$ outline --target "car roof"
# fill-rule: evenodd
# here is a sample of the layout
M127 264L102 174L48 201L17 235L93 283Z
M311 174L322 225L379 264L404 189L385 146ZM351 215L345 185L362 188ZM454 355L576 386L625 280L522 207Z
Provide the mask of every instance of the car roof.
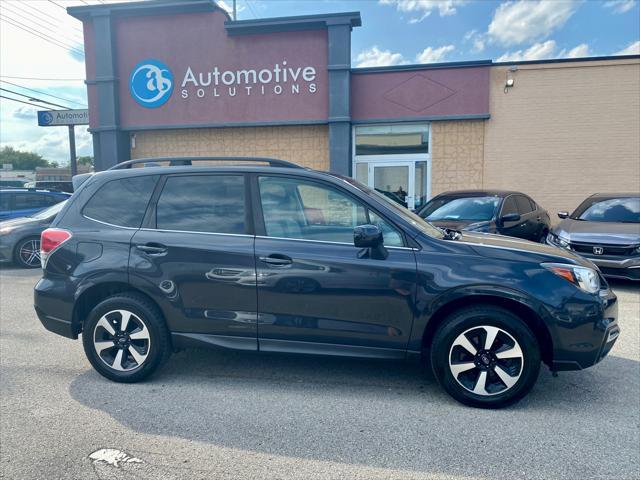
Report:
M491 196L504 197L511 194L516 194L529 196L521 192L509 190L490 189L484 190L477 189L475 190L463 190L449 191L441 193L436 197L444 196L459 197L463 197L470 196L468 197L479 196Z
M604 199L625 198L629 198L640 197L640 192L636 193L597 193L590 196L589 198L596 199Z

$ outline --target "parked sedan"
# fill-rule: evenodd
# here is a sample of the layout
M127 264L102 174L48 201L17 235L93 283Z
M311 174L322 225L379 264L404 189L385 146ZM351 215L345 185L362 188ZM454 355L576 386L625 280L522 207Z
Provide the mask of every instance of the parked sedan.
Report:
M582 256L586 257L598 266L603 274L609 277L636 280L640 280L640 194L595 194L583 201L573 213L559 212L558 216L563 220L549 234L547 243L574 251Z
M440 228L502 234L534 241L544 242L550 229L550 221L549 214L533 200L528 196L520 192L496 190L471 190L446 192L439 195L430 200L418 213L423 218Z
M0 190L0 220L6 220L14 218L27 217L65 200L71 196L71 194L62 192L24 188L16 188L12 189L4 189Z
M40 233L47 228L54 219L57 214L63 207L66 201L64 201L43 210L32 216L13 219L0 222L0 262L8 262L12 261L16 264L24 268L33 268L40 267Z

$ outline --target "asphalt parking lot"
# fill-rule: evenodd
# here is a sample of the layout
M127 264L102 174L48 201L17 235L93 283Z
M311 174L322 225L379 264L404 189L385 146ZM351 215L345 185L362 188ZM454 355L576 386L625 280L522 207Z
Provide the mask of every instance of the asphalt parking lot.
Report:
M556 379L544 368L532 393L516 406L501 411L484 411L461 406L448 397L419 366L401 363L195 350L175 354L163 370L150 381L132 385L110 383L94 372L85 358L81 344L46 332L32 310L32 288L41 273L0 267L0 427L1 477L9 479L134 479L337 478L520 479L638 479L640 475L640 287L627 283L613 284L620 301L621 336L609 357L596 367L580 372L561 373ZM104 448L124 452L116 466L89 456Z

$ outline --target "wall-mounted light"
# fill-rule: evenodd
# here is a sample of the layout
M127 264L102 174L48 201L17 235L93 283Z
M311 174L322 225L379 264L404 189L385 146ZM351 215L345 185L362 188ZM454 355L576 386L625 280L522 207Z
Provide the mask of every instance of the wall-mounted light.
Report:
M517 70L517 66L513 66L511 67L510 67L506 74L506 79L504 89L504 94L508 93L509 89L515 86L514 74Z

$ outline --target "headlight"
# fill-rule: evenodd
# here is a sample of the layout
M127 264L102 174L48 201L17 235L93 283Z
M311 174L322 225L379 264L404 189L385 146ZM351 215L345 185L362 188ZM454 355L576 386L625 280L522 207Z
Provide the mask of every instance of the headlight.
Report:
M577 286L579 288L588 293L597 293L600 289L600 279L596 270L591 268L580 266L567 264L545 263L542 266L552 272Z
M549 233L548 236L549 239L552 244L559 246L563 248L569 248L569 240L561 236L557 235L553 233Z

